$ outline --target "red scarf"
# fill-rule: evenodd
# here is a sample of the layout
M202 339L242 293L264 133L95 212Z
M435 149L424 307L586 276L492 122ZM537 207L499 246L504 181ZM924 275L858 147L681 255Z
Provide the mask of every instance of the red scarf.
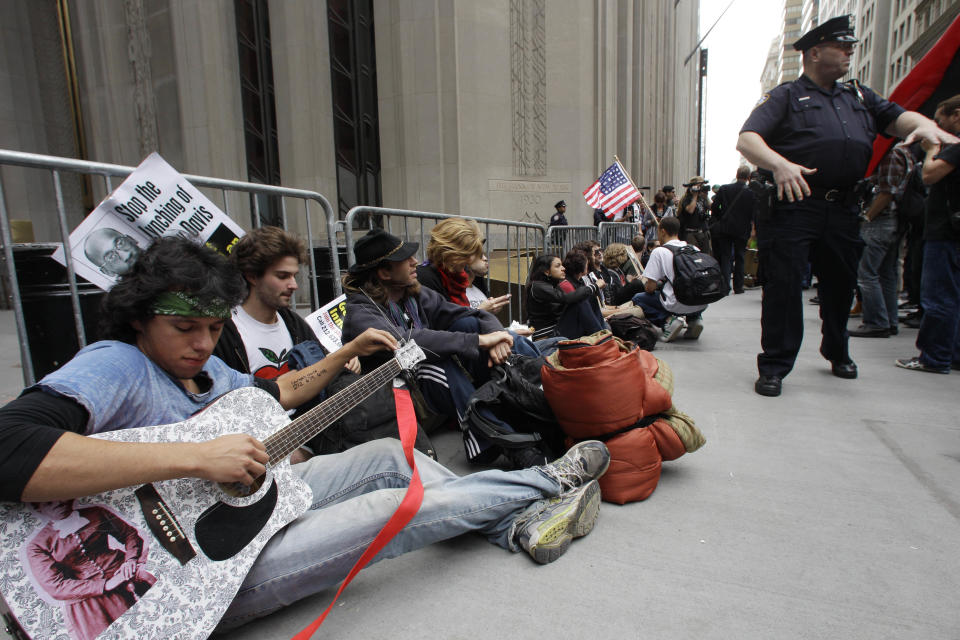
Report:
M458 273L453 274L448 272L442 268L437 268L445 289L449 295L451 301L461 306L470 306L469 302L466 295L466 291L468 284L468 280L466 272L462 270Z

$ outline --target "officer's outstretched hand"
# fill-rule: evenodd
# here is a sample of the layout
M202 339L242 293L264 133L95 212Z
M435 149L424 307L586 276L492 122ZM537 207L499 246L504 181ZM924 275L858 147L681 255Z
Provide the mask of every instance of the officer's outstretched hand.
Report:
M905 145L909 145L919 139L923 144L925 150L930 146L935 146L960 143L960 139L937 126L933 121L929 121L929 124L923 123L912 131L907 137L904 142Z
M811 194L810 188L803 176L815 174L818 169L813 169L784 160L783 164L774 169L774 177L777 187L777 196L780 201L786 198L788 202L798 201Z

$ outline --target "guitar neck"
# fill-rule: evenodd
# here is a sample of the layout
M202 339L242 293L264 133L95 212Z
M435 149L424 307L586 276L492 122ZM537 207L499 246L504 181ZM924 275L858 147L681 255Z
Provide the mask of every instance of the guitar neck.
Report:
M327 399L311 410L290 423L269 437L264 442L271 464L281 461L306 442L321 432L339 418L372 394L384 384L397 376L403 368L395 357L389 361Z

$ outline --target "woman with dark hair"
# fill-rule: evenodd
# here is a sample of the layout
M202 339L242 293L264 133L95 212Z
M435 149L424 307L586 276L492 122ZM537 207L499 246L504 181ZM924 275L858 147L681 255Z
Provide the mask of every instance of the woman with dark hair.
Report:
M565 277L567 273L565 266L556 255L547 254L537 257L532 263L527 282L527 298L528 324L536 329L535 338L558 336L574 338L593 333L605 327L594 300L605 284L602 279L577 287ZM578 277L586 273L587 258L580 252L571 251L566 262L578 270Z

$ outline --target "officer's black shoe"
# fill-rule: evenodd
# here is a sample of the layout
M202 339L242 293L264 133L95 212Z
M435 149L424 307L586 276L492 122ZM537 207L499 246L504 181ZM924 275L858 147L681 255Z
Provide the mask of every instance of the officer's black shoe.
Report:
M755 392L763 396L774 397L781 395L782 383L782 379L780 376L770 375L761 375L755 383Z
M858 375L857 365L853 361L848 362L832 361L832 374L837 377L847 379L855 379Z

